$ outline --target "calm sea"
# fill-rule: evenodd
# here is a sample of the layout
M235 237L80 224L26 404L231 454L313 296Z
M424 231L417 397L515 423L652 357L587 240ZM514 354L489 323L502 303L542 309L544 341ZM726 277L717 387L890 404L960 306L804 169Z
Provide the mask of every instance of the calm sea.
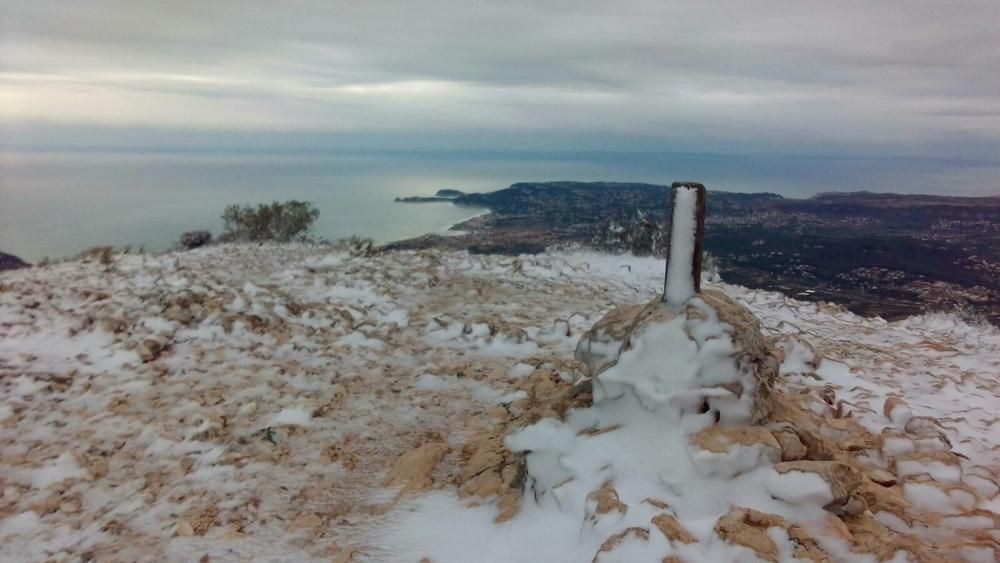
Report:
M940 160L580 152L504 153L441 152L317 153L297 154L249 153L245 154L69 151L0 151L0 249L30 260L71 255L94 245L143 246L150 250L167 249L183 231L202 228L221 231L220 213L227 204L296 199L313 201L321 212L314 234L331 239L355 235L389 241L447 229L450 225L483 212L446 204L394 204L395 196L430 195L444 187L476 192L499 189L520 181L577 180L635 181L665 183L679 179L701 180L711 188L732 191L769 191L800 198L824 191L866 190L969 195L1000 193L1000 163Z

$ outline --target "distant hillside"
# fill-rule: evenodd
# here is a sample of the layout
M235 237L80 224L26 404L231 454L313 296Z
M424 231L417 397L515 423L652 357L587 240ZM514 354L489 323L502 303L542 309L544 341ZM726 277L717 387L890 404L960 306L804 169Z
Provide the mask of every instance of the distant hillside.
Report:
M784 198L776 194L709 191L705 250L716 256L723 278L750 287L776 290L802 298L838 302L861 314L877 314L893 319L933 309L967 308L1000 323L1000 197L959 197L872 193L825 193L806 199ZM389 245L400 248L447 247L482 253L538 253L553 245L576 243L611 251L660 251L670 192L667 186L638 183L592 182L518 183L494 192L465 194L454 199L454 204L489 208L493 213L456 226L466 234L446 237L428 236Z
M669 186L641 183L590 182L556 182L534 183L515 183L508 188L486 193L470 193L457 198L453 201L459 205L486 207L499 214L541 216L558 224L575 223L587 219L598 219L620 213L639 209L647 211L665 211L669 194ZM780 195L769 193L751 193L712 192L709 201L709 211L722 212L782 199Z
M18 269L31 266L18 257L13 255L0 252L0 271Z

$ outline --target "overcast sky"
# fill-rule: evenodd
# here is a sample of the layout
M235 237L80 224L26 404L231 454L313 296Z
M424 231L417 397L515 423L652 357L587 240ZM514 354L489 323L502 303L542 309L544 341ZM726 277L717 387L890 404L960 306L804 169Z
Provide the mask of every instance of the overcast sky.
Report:
M332 145L428 149L437 148L614 149L833 154L933 155L978 158L1000 157L1000 1L786 1L684 2L620 0L547 2L459 0L450 1L146 0L0 0L0 141L6 144L176 144Z

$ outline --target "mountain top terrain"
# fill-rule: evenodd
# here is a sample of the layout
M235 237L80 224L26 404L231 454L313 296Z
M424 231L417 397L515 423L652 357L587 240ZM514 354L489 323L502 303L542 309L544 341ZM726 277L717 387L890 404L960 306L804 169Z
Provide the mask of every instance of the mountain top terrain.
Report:
M6 272L0 278L0 560L550 561L994 560L998 553L998 437L994 412L1000 393L1000 331L950 314L924 314L892 322L859 316L839 306L705 279L703 294L679 309L660 305L663 260L587 252L558 252L515 257L434 250L354 254L326 245L224 245L154 256L113 254Z

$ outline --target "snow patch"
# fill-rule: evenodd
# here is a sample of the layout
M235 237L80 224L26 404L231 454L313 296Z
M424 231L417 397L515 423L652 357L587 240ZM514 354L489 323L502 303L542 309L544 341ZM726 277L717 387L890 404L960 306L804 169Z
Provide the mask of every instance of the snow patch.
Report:
M81 479L89 477L87 471L80 467L77 463L73 455L68 452L63 452L51 463L43 466L34 471L32 478L32 486L39 489L45 489L50 485L69 479L77 478Z
M312 415L312 410L302 407L289 407L282 410L272 417L271 422L272 426L292 425L307 426L311 425Z
M834 500L833 494L828 483L821 477L815 473L799 471L790 471L782 474L772 470L766 482L767 489L774 497L796 505L806 504L823 507Z
M522 379L527 377L533 373L536 368L530 364L518 362L508 371L508 379ZM4 417L0 416L0 420Z

